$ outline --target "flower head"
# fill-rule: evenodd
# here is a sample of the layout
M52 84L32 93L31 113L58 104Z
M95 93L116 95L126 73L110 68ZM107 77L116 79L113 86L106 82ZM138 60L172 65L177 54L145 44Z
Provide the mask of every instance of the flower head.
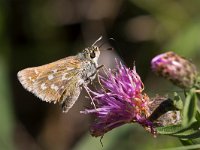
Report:
M93 113L96 118L95 122L91 125L91 134L94 136L103 136L107 132L111 130L116 127L120 126L127 123L136 122L140 124L148 130L153 133L155 133L152 122L147 119L150 115L149 104L149 97L145 94L142 93L144 88L140 77L137 73L135 67L131 70L126 67L120 63L117 63L117 67L115 71L111 70L105 71L106 77L99 76L102 84L102 89L96 92L90 91L93 95L93 99L97 107L93 109L87 109L81 112L86 114Z
M176 85L182 88L189 88L193 86L194 86L196 79L197 75L197 71L195 65L193 64L188 60L182 57L181 57L173 52L168 52L159 55L153 58L151 63L152 69L158 75L168 79L174 83Z

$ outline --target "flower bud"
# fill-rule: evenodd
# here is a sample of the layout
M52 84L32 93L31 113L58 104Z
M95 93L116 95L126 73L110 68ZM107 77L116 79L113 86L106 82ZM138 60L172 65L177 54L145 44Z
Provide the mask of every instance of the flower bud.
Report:
M161 54L153 58L151 63L152 69L156 74L165 78L169 80L174 84L182 88L190 88L193 86L194 86L197 76L197 71L195 65L188 60L178 55L173 52L167 52L162 54Z

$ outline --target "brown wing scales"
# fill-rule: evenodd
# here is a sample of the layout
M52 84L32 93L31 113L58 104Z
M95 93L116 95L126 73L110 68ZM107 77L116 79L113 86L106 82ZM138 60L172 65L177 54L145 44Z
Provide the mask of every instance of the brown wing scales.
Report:
M73 75L74 76L66 77L66 80L62 80L63 74L57 74L56 73L55 78L51 79L53 80L48 80L48 77L44 78L38 78L37 82L34 83L34 89L33 93L37 96L44 101L48 102L52 102L56 103L60 101L63 94L65 90L68 91L66 94L72 93L70 92L75 89L72 88L75 88L75 85L79 77L78 74L78 70L70 70L72 71L67 71L65 72L69 72L70 76L72 73ZM64 71L63 73L65 73Z
M66 58L65 58L49 64L37 67L29 68L23 70L18 73L19 82L20 81L24 88L33 93L42 100L48 102L53 102L55 103L59 101L64 93L64 91L68 91L66 92L65 93L66 97L72 95L73 91L76 86L75 85L79 79L79 70L81 67L80 60L75 56L71 56Z
M40 72L39 68L37 67L32 67L34 68L29 68L19 71L17 75L20 82L24 88L31 92L33 91L33 85L37 78Z

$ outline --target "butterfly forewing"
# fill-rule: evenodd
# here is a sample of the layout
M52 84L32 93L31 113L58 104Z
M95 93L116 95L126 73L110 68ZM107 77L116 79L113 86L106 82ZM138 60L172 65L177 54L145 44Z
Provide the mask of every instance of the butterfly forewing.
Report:
M48 102L52 102L56 103L61 101L68 96L72 96L75 86L75 85L80 78L79 71L80 73L80 60L75 56L71 56L46 65L41 66L37 67L29 68L23 70L18 73L18 77L21 83L24 87L24 88L33 93L42 100ZM62 95L65 94L65 96Z

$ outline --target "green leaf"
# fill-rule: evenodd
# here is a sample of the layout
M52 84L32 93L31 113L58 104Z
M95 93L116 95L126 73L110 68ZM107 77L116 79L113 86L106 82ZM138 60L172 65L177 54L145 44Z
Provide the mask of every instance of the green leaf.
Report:
M195 119L195 117L197 110L197 98L196 93L195 95L192 91L192 89L187 95L185 102L185 104L183 110L183 118L182 125L185 127L189 126Z
M194 144L192 140L190 139L184 140L186 139L180 139L180 141L184 146L189 145L193 145Z
M194 88L195 86L198 91L200 88L200 77L199 74L196 78L196 81L194 86ZM200 96L199 92L197 92L198 94L197 93L198 97Z
M174 94L174 98L173 102L175 107L180 110L184 109L183 108L183 102L180 96L175 92Z
M198 139L190 139L184 140L186 139L180 139L180 141L184 146L189 145L191 145L200 144L200 138L196 138Z
M171 135L172 135L182 130L183 128L181 124L177 125L174 125L162 127L157 127L156 129L158 134Z
M199 123L200 125L200 114L199 110L198 110L195 117L196 119Z
M156 128L157 132L160 134L168 135L177 137L187 139L191 139L198 138L200 137L199 122L197 121L195 122L193 122L190 126L186 127L182 126L181 124L177 125L170 126L164 127L160 127Z
M200 144L200 138L195 138L197 139L192 139L190 140L194 143L192 144Z
M171 148L163 149L161 150L190 150L199 149L200 148L200 144L195 144L197 145L184 146Z
M199 138L200 136L200 132L199 127L200 127L198 122L197 121L193 123L188 127L186 128L182 127L184 128L178 132L172 135L180 138L188 139L192 139Z

